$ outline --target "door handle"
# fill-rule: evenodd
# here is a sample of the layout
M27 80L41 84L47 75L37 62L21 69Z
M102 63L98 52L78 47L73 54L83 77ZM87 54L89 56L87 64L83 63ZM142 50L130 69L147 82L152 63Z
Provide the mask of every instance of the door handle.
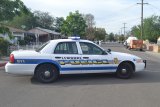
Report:
M60 59L62 57L55 57L56 59Z
M83 57L83 59L89 59L89 57Z

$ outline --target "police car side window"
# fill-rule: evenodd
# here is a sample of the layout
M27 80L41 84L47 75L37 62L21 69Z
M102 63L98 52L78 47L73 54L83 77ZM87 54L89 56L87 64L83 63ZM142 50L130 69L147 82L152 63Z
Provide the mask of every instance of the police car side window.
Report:
M78 52L77 47L75 42L60 42L62 43L58 43L54 51L55 54L78 54Z
M97 55L102 55L103 54L103 50L96 46L97 45L91 44L93 43L80 42L80 44L83 54Z

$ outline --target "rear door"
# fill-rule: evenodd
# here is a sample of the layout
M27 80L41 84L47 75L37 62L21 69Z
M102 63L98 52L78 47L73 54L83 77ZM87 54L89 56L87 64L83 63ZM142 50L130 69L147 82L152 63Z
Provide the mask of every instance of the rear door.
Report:
M56 47L55 48L53 58L60 64L61 68L60 73L63 74L81 73L80 67L81 67L80 63L81 57L81 55L80 55L78 50L76 40L74 43L74 41L72 42L62 42L58 43Z

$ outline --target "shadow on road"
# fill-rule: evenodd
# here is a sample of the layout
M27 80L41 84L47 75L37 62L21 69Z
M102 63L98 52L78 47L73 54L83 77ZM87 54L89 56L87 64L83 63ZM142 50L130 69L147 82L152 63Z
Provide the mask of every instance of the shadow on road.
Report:
M56 86L68 86L85 85L103 85L120 84L127 84L144 83L159 83L160 81L160 72L144 72L146 71L142 72L135 73L131 79L122 79L116 78L114 74L84 74L76 75L78 74L74 75L62 75L56 82L48 84L43 84L38 82L36 79L32 78L31 79L31 83L37 85L48 85L53 86L51 85Z

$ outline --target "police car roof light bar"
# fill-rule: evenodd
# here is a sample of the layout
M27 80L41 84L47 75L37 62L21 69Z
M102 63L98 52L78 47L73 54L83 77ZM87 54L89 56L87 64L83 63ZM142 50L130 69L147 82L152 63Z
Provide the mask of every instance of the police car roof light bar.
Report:
M68 37L68 39L76 40L80 40L80 37Z

